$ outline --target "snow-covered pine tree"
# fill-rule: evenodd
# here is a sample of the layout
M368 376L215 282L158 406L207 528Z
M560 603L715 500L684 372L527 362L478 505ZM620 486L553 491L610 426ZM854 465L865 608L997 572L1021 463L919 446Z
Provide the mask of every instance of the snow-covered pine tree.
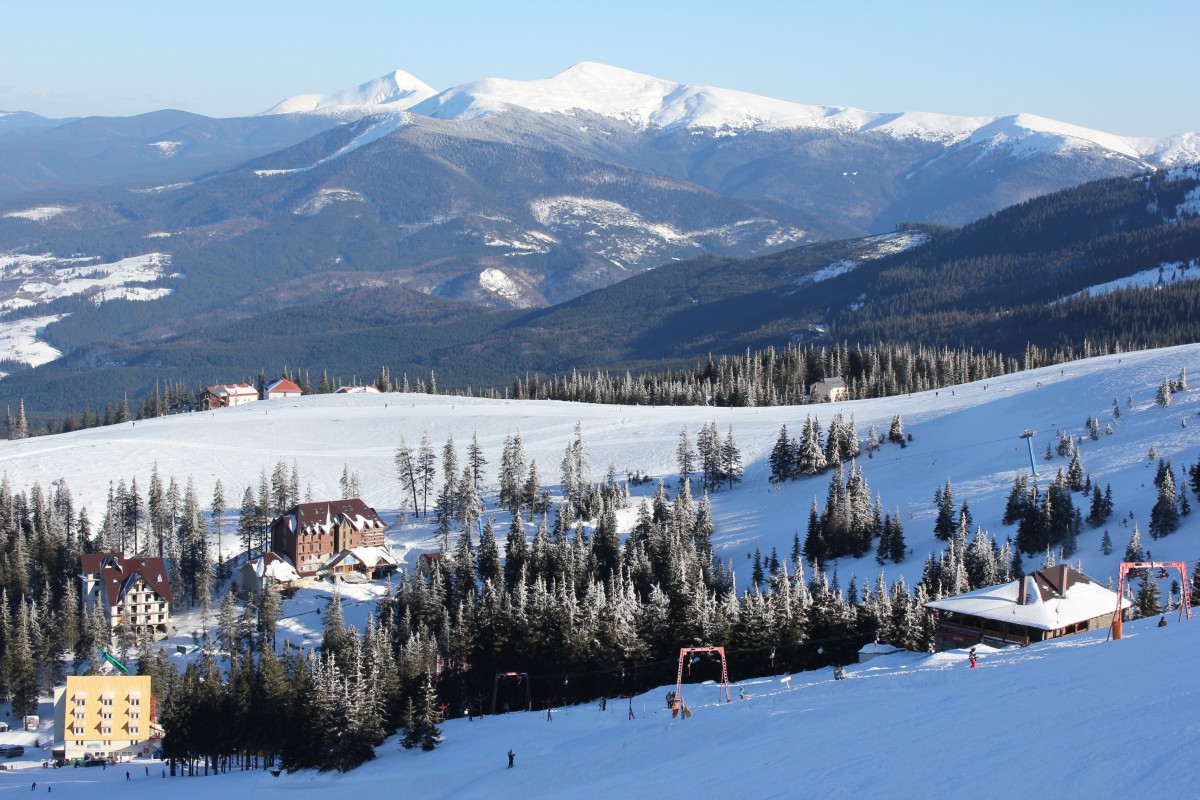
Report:
M695 467L696 452L692 446L686 425L682 428L676 450L676 460L681 484L689 483Z
M1136 562L1143 561L1145 557L1141 541L1139 526L1135 523L1131 536L1126 548L1123 561L1128 562Z
M1155 479L1158 486L1158 496L1150 515L1149 531L1152 538L1157 539L1168 535L1176 530L1179 524L1179 514L1176 497L1174 473L1169 464L1165 468L1160 470L1159 477Z
M797 444L788 438L786 425L782 425L780 431L769 457L770 469L769 483L780 483L793 479L796 472L795 456Z

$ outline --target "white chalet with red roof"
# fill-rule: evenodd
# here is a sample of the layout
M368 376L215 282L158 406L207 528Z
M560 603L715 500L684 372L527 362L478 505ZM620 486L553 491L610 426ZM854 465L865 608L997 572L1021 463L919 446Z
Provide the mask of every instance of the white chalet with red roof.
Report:
M275 400L292 398L301 396L302 392L301 388L294 382L285 378L282 378L268 383L264 386L262 397L265 400Z

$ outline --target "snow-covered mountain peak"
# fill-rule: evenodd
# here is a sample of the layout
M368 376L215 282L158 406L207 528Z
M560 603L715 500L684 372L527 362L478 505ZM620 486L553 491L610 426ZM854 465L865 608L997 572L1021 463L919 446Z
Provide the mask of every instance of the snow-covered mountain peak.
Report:
M395 110L446 120L480 119L518 109L540 113L568 114L583 111L622 121L641 131L693 130L727 136L750 130L827 130L850 133L878 133L899 139L917 138L953 146L980 146L986 151L1001 150L1016 157L1090 149L1107 151L1109 156L1168 166L1200 158L1200 140L1196 132L1166 139L1139 139L1124 137L1026 113L1003 116L958 116L916 111L883 113L847 107L807 105L745 92L699 84L684 84L601 63L584 60L547 78L527 80L491 78L465 83L438 93L407 72L399 71L351 89L324 95L296 95L264 113L314 113L352 117Z
M398 70L352 88L328 94L309 94L297 95L284 100L262 114L316 113L337 116L357 116L388 111L403 111L437 94L436 90L406 71Z

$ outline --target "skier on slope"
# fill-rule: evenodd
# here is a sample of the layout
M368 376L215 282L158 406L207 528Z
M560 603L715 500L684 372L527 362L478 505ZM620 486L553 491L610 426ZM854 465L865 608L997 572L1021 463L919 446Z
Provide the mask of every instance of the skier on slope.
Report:
M970 668L975 669L977 665L976 649L974 646L970 649L969 654Z

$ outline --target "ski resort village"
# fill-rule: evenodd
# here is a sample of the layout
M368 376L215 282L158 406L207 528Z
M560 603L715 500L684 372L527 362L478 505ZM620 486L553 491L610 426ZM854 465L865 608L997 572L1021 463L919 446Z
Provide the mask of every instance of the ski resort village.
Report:
M878 399L849 400L830 379L802 405L678 406L499 399L395 391L301 394L295 383L208 386L201 409L1 443L4 587L24 598L4 621L5 728L0 734L0 787L91 798L150 791L185 797L232 793L297 796L399 791L425 797L581 797L723 792L744 797L984 795L1045 789L1080 797L1178 793L1178 774L1162 765L1194 748L1200 623L1191 619L1200 529L1191 508L1200 484L1200 397L1187 383L1200 361L1198 344L1086 358Z

